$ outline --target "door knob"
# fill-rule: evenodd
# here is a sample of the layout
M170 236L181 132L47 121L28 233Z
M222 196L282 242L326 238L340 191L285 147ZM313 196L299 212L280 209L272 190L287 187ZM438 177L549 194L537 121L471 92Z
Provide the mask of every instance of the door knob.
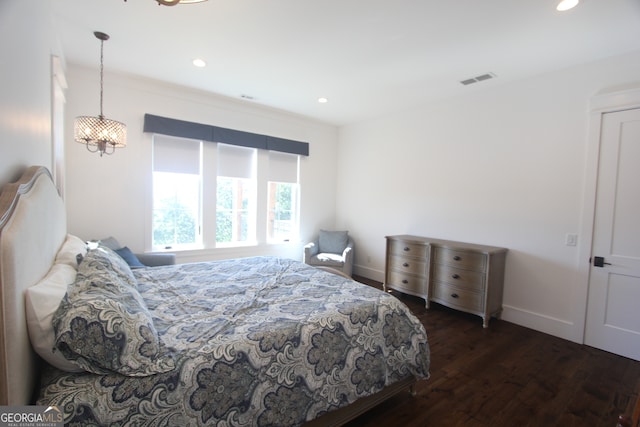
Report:
M604 257L595 256L594 259L593 263L595 267L604 267L604 265L611 265L611 263L608 263L604 261Z

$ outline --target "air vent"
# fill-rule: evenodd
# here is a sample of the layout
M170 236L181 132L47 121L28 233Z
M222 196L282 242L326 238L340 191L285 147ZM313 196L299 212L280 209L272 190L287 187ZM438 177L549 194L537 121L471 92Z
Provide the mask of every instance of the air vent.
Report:
M497 76L493 73L488 73L460 81L461 84L465 85L469 85L475 83L480 82L491 79L496 77Z

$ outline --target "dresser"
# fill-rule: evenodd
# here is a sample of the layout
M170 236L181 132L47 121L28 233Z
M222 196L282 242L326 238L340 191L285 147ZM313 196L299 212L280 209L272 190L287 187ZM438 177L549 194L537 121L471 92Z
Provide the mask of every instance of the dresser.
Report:
M384 290L392 289L404 293L424 298L427 309L432 301L459 310L479 315L483 320L483 327L488 327L489 319L493 316L498 317L502 310L502 301L505 263L507 249L497 247L408 235L386 236L386 261Z

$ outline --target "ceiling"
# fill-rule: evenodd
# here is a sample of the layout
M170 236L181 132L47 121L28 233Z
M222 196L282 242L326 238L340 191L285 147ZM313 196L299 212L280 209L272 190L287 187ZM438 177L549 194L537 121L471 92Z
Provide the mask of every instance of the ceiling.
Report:
M99 42L92 34L96 29L112 36L104 45L105 82L110 72L124 72L187 86L298 114L336 125L348 124L411 108L446 97L457 96L554 70L561 69L615 55L640 50L640 0L585 0L568 12L556 12L557 0L209 0L203 3L167 7L150 0L54 0L52 4L55 28L67 63L99 67ZM465 86L459 81L492 72L497 78ZM193 58L203 58L208 64L204 69L192 66ZM318 97L327 97L328 103L318 103Z

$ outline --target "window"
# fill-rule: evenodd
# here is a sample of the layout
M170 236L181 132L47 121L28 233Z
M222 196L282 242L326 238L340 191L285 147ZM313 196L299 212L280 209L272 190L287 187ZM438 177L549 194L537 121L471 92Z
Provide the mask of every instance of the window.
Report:
M201 246L200 222L201 178L201 141L183 140L178 141L174 138L155 135L153 143L153 196L152 219L152 249L181 248L190 248Z
M280 243L296 239L299 232L299 155L226 144L200 141L155 134L153 138L153 174L151 245L153 250L171 249L175 250L254 245L261 243Z
M256 149L218 144L217 157L216 228L216 244L225 244L252 243L256 241L255 225L255 207L256 203L255 190Z
M293 240L297 237L298 229L298 164L299 156L280 152L270 151L269 156L268 206L267 213L267 238L269 242L280 242Z
M221 243L244 242L250 241L255 233L252 232L251 222L252 212L251 208L253 197L252 190L253 184L250 180L225 177L218 177L217 181L216 214L216 242Z

